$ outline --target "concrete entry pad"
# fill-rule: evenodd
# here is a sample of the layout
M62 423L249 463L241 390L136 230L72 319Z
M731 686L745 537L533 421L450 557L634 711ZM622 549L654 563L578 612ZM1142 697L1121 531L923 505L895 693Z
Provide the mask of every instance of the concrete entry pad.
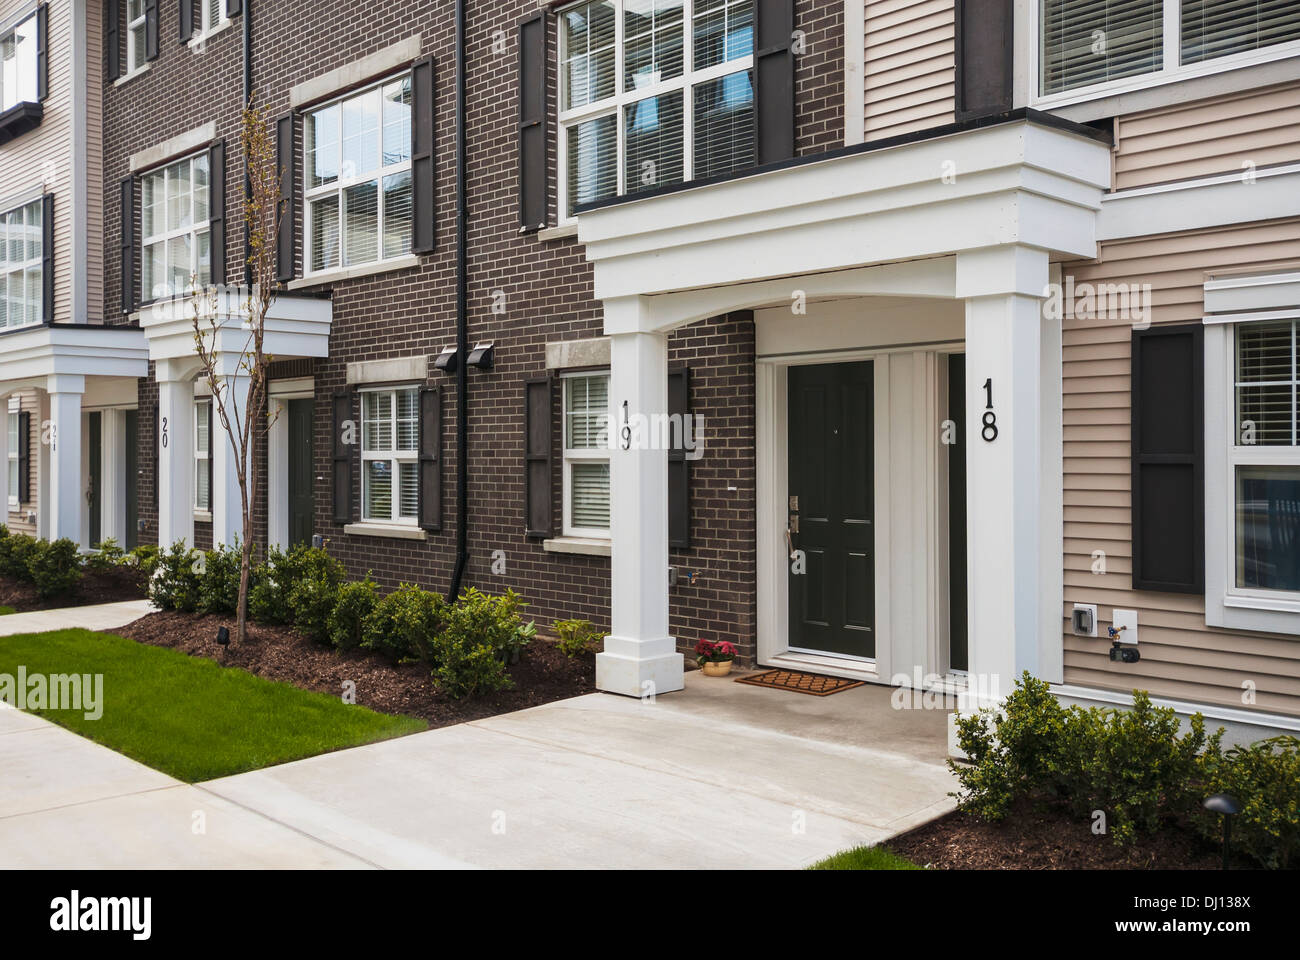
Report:
M889 687L864 687L823 699L763 690L691 673L685 691L647 703L618 696L597 694L210 782L204 788L378 866L427 866L645 868L796 868L856 844L877 842L952 809L953 780L944 765L946 713L892 710Z

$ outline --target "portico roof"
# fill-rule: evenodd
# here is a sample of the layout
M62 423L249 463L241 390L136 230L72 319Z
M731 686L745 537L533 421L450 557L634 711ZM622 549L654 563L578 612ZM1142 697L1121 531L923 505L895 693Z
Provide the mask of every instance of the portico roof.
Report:
M11 389L20 382L30 382L43 387L50 376L144 377L148 375L149 352L143 332L136 327L54 323L34 325L0 332L0 383Z

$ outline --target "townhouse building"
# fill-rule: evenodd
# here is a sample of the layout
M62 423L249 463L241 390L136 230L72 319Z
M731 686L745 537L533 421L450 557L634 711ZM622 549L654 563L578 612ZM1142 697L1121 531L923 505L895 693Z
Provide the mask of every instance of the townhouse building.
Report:
M24 148L54 130L56 90L85 93L83 118L69 117L69 205L86 204L63 228L55 192L53 310L0 335L0 387L57 427L58 447L39 446L37 506L47 534L144 542L231 543L239 527L234 466L195 374L188 285L244 282L240 110L250 96L275 116L284 221L276 249L281 287L269 321L274 421L260 474L259 538L268 545L323 539L357 577L523 593L539 621L581 615L608 629L597 685L630 696L681 688L683 656L700 636L736 642L743 661L965 693L967 707L995 697L1026 669L1073 702L1123 704L1135 687L1249 738L1300 726L1300 11L1282 0L625 0L375 3L363 12L297 0L114 0L66 4L94 70L75 80L75 58L48 45L49 96L22 99L16 136L0 146L6 211L46 194L8 188ZM238 355L241 296L219 296L224 355ZM57 251L81 232L87 254L60 268ZM233 360L222 371L236 391L244 382ZM5 4L5 25L34 7Z

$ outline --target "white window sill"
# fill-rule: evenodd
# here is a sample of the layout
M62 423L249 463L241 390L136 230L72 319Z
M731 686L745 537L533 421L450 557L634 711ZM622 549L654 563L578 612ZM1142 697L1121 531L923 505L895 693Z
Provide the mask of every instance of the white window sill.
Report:
M197 32L188 43L191 50L196 54L203 53L206 42L233 26L234 21L227 18L205 32Z
M579 537L560 537L543 540L543 549L548 552L610 557L611 553L611 542L607 539L602 539Z
M143 65L124 74L114 81L114 86L118 87L147 72L150 64L147 60Z
M195 509L193 515L194 522L211 523L213 520L213 514L209 511Z
M315 273L290 281L286 289L295 290L318 286L341 281L413 268L420 264L419 255L411 254L402 257L358 266Z
M344 526L344 534L351 536L370 536L423 541L428 539L426 531L414 525L408 525L388 524L365 521L357 523L351 523Z
M543 242L551 242L569 239L576 239L578 234L578 227L576 222L571 222L534 231L536 240Z
M1287 635L1300 637L1300 600L1242 597L1229 594L1216 603L1207 598L1206 613L1206 626L1244 631Z

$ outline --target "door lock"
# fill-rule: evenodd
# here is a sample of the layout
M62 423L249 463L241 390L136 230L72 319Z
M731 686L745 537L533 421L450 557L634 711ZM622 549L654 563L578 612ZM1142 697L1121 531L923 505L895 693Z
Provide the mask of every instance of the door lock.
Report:
M789 505L788 508L790 513L797 513L799 510L799 498L796 494L792 496L789 496L788 501Z
M788 526L789 531L793 534L799 534L799 516L796 514L789 517Z

